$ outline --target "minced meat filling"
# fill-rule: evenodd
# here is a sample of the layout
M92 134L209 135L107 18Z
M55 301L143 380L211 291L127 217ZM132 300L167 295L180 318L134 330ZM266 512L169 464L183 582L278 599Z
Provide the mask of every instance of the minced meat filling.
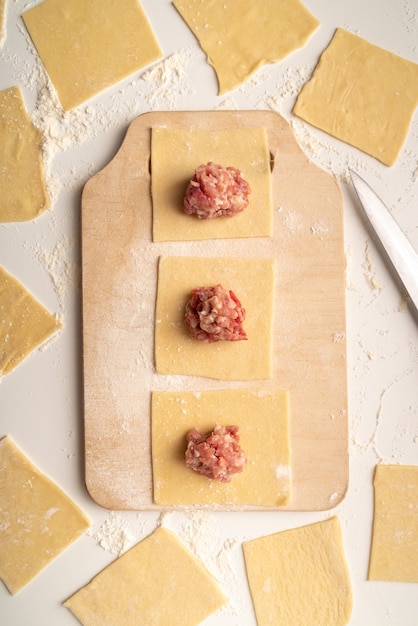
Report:
M211 433L202 434L195 428L191 429L187 434L186 438L187 442L187 449L185 455L186 465L199 474L223 483L229 482L234 474L242 472L246 462L246 457L244 452L239 445L238 426L221 426L217 425Z
M232 216L242 211L248 206L251 189L249 184L242 176L241 172L233 167L224 167L212 162L198 166L188 186L184 199L184 210L186 214L195 215L200 219L210 219L223 216Z
M245 318L245 310L236 296L231 290L226 290L220 284L210 287L201 287L193 290L190 300L186 303L185 321L193 338L209 343L225 340L229 341L246 340L247 336L242 324Z

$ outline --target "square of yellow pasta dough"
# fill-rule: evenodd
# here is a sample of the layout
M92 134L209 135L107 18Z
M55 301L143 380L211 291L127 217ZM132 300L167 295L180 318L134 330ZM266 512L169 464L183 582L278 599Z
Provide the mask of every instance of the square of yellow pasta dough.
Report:
M38 347L61 328L61 323L30 294L22 284L0 267L0 376L9 373L27 357L34 349Z
M390 165L394 163L405 140L414 111L418 104L418 64L408 61L357 36L342 29L337 29L327 49L323 52L311 78L302 89L297 99L293 113L314 126L376 158L386 165Z
M281 60L294 51L304 45L320 23L306 8L300 0L264 0L260 3L253 0L227 1L221 0L183 0L175 0L174 5L198 40L217 76L220 94L236 88L250 77L261 65Z
M0 222L24 221L34 219L49 207L50 202L45 183L44 170L42 156L42 144L44 139L41 133L32 123L29 117L24 104L20 87L11 87L0 92Z
M155 322L155 350L156 370L158 374L175 374L206 377L224 380L250 380L270 378L272 373L272 331L274 280L274 260L260 258L200 257L160 257L158 272L158 280ZM226 289L233 291L246 311L246 317L243 323L248 339L237 341L220 341L209 344L191 337L184 320L186 304L194 288L220 284Z
M57 92L64 110L70 110L110 86L123 79L161 57L162 53L146 16L138 0L65 0L46 0L22 14L23 20L49 76Z
M372 544L368 579L372 580L409 582L418 582L418 466L394 465L378 465L375 470L374 479L374 514Z
M154 127L151 132L151 173L153 212L153 241L199 240L221 238L253 237L270 236L272 231L272 206L270 157L267 135L265 128L245 127L231 129L191 130ZM225 167L231 166L240 170L244 178L250 185L249 204L242 212L231 217L221 217L205 220L186 214L183 208L183 199L189 182L197 167L211 161Z
M273 506L286 504L290 496L289 405L287 391L273 390L217 390L197 392L152 392L152 450L154 502L164 505L201 504ZM216 424L225 425L235 425L239 427L240 445L246 454L247 462L242 472L233 476L229 483L222 483L197 474L185 465L186 433L195 426L202 433L211 432Z
M148 626L169 626L181 623L182 626L197 626L225 603L227 599L197 557L188 550L179 540L174 532L164 527L158 529L125 553L98 574L92 581L63 603L78 619L85 626L132 626L139 623Z
M30 582L44 568L83 533L87 530L90 524L88 519L75 503L54 483L31 462L16 445L10 437L6 436L0 442L0 577L11 593L15 594Z
M352 593L350 577L346 562L339 519L334 516L328 520L281 532L248 541L243 544L245 563L258 626L284 625L289 626L311 625L342 626L348 625L352 609Z

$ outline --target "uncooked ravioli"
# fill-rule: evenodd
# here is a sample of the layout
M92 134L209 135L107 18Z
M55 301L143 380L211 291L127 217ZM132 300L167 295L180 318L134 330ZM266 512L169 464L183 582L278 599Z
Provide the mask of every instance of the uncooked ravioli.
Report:
M103 90L158 59L163 55L139 0L65 0L46 0L21 15L42 61L57 92L64 110L70 110Z
M414 111L418 104L418 65L370 43L354 34L341 29L337 29L327 49L323 52L311 78L302 89L297 99L293 112L298 117L376 158L386 165L393 165L406 138Z
M295 50L303 46L320 23L305 7L299 0L204 0L175 0L174 5L196 37L207 56L209 63L214 67L218 80L220 95L236 88L248 79L261 65L281 60Z

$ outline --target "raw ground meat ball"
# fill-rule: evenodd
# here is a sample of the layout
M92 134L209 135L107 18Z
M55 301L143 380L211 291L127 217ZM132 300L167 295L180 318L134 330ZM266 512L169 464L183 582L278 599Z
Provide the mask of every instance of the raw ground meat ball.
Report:
M251 191L250 186L243 178L240 171L233 167L224 167L211 162L201 165L196 170L193 177L189 183L184 199L184 209L187 215L195 214L199 219L209 219L222 216L232 216L244 210L249 202L248 197Z
M234 474L242 472L246 462L246 457L244 451L240 448L239 443L238 426L222 426L216 425L212 433L202 434L195 428L191 429L187 434L186 438L188 445L185 455L186 465L201 475L217 480L223 483L229 482Z
M245 318L245 310L236 296L231 290L226 290L219 284L212 287L201 287L193 290L191 298L186 305L185 322L188 327L193 338L209 343L225 340L229 341L246 340L247 336L242 325Z

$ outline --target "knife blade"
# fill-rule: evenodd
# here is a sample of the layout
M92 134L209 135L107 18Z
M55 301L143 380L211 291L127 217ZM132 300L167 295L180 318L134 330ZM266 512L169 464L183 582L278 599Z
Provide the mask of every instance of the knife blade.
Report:
M397 223L381 199L366 182L356 172L349 170L353 186L364 210L371 224L417 310L418 310L418 254Z

